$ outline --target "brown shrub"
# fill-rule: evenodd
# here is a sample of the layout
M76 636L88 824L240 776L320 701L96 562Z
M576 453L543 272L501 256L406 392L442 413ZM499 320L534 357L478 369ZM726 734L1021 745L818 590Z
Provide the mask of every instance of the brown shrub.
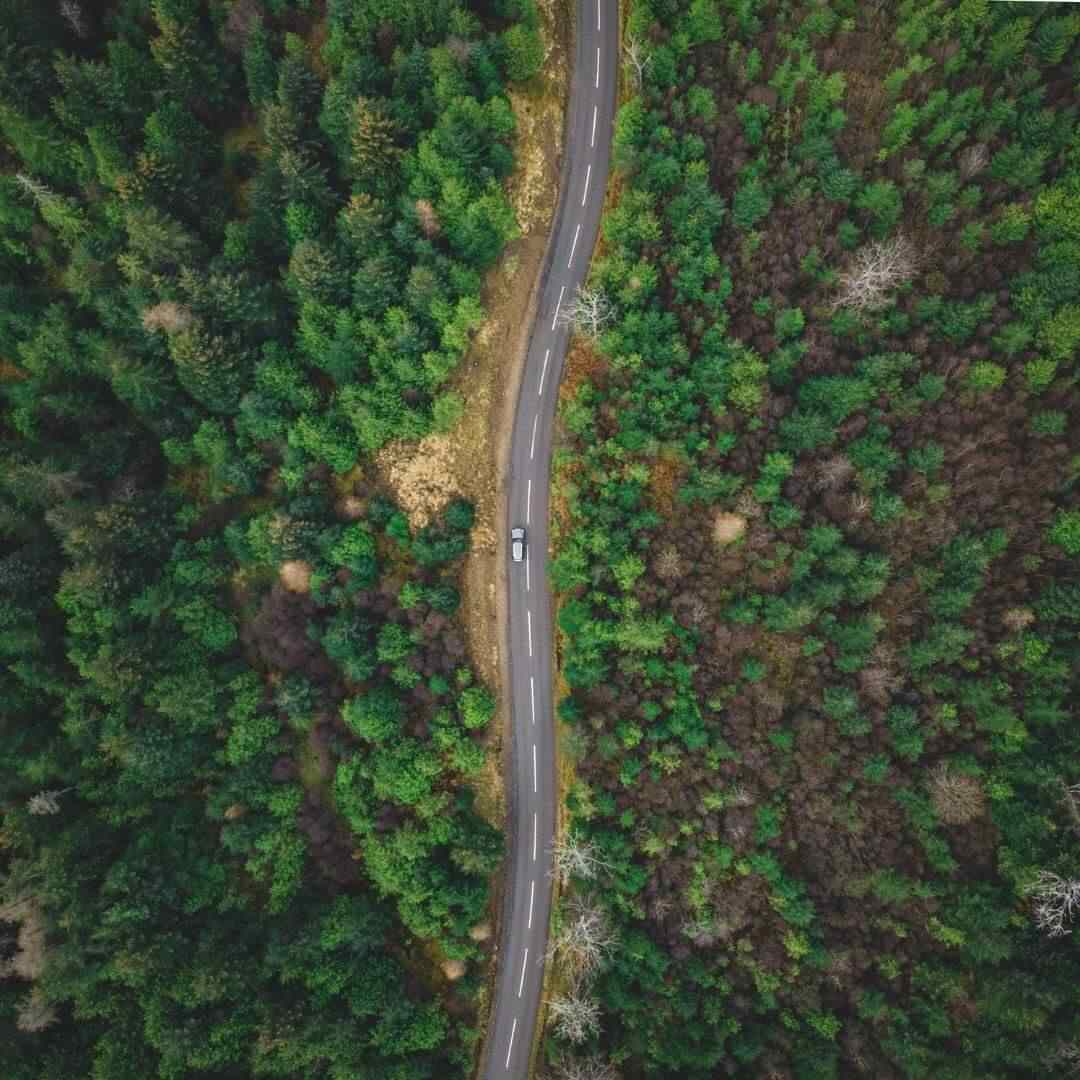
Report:
M948 825L961 825L969 823L982 815L985 808L985 797L981 783L977 778L950 770L948 766L941 762L932 772L929 785L931 800L940 819Z
M666 544L658 553L654 568L658 577L665 581L671 581L680 577L683 572L682 561L678 551L674 544Z
M718 546L723 547L737 540L745 533L747 522L746 517L735 513L720 511L715 515L713 525L713 537Z
M364 505L363 500L356 496L350 495L341 499L337 505L336 509L339 516L343 519L349 521L353 521L360 520L364 515Z
M463 977L466 972L466 966L463 961L456 959L446 959L442 965L442 970L445 977L451 981L455 981Z
M55 1008L44 1000L40 992L35 989L25 998L21 1001L17 1008L16 1019L16 1026L18 1030L30 1033L41 1032L56 1022L58 1018Z
M163 301L144 310L142 314L142 322L145 329L149 331L161 330L168 334L178 333L188 328L193 323L193 315L187 307L173 301Z
M1004 612L1001 617L1001 621L1006 628L1014 632L1021 632L1035 621L1035 614L1031 609L1023 607L1013 607Z
M311 578L313 570L310 564L301 560L290 560L281 564L279 575L282 585L291 592L298 593L305 593L309 591Z
M854 466L845 456L837 454L826 459L818 464L815 476L815 486L823 490L835 490L845 485L854 473Z
M46 933L44 921L37 903L32 898L22 898L0 909L0 920L19 925L14 954L0 961L0 978L15 977L29 981L35 980L42 974L45 965Z
M428 239L432 239L438 236L442 229L435 208L428 199L418 199L415 204L416 215L421 230Z

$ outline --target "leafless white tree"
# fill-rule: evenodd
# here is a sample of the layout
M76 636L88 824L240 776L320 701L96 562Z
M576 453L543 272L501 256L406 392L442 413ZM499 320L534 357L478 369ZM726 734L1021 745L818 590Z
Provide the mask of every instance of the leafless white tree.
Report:
M68 788L60 790L44 790L30 797L27 802L27 811L33 815L54 815L60 812L60 798L73 788Z
M982 143L977 143L964 149L959 156L959 171L962 179L969 179L983 170L989 162L988 147Z
M579 286L572 301L559 308L558 322L570 326L594 339L598 338L604 327L614 318L615 310L603 290Z
M601 966L617 942L617 937L603 909L581 898L572 898L565 904L558 931L552 935L548 950L549 959L560 959L574 978L592 974Z
M625 61L632 71L635 87L639 89L642 85L644 77L652 62L652 56L646 52L642 42L636 36L630 35L623 45L623 53Z
M848 267L838 276L839 293L832 303L832 308L849 307L859 310L874 310L885 306L892 291L915 274L919 264L918 254L913 244L901 234L890 240L874 242L863 247L856 253Z
M80 5L74 0L62 0L59 6L60 14L79 38L86 38L90 32Z
M1062 878L1051 871L1041 871L1028 890L1036 901L1034 912L1036 925L1050 937L1057 937L1072 933L1067 924L1080 908L1080 880Z
M578 835L567 832L556 840L552 848L553 864L553 876L564 885L573 877L582 880L595 880L600 871L610 869L610 864L599 857L594 844Z
M577 1060L566 1057L562 1058L554 1065L553 1080L618 1080L618 1075L614 1066L594 1056L583 1060Z
M561 994L549 1000L548 1005L553 1019L555 1032L557 1036L575 1044L581 1043L588 1037L599 1033L599 1005L596 1000L589 996L581 984L577 983Z

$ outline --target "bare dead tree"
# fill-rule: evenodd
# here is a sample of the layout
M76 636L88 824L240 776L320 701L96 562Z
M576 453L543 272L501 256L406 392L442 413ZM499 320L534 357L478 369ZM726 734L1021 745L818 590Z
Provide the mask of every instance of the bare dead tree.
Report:
M685 919L680 928L681 934L699 948L708 948L725 936L725 932L729 933L730 929L712 912L703 911Z
M1080 833L1080 784L1067 785L1063 780L1059 780L1063 792L1062 801L1071 820L1074 830Z
M983 170L987 165L989 161L988 147L982 143L978 143L965 148L959 156L958 162L960 175L964 179L969 179Z
M44 999L38 990L34 989L27 997L22 1000L17 1008L16 1019L16 1026L20 1031L32 1033L41 1032L57 1021L58 1017L55 1008Z
M670 898L666 896L658 896L650 902L650 917L657 922L664 922L671 912L672 906L672 902Z
M477 43L472 42L458 35L453 35L446 40L446 45L447 49L459 63L467 64L477 47Z
M594 1056L586 1059L572 1059L568 1057L561 1058L553 1067L552 1080L618 1080L618 1074L614 1066L598 1057Z
M760 517L763 513L764 509L762 505L755 497L752 491L745 490L737 496L734 509L737 514L747 518L753 518Z
M951 770L946 763L942 762L933 769L929 784L931 800L938 815L945 824L964 825L981 816L985 808L985 794L978 778Z
M871 499L864 492L857 492L852 494L850 501L850 511L853 518L859 518L864 517L870 512L872 505Z
M1080 1075L1080 1040L1061 1041L1044 1057L1043 1062L1047 1067L1061 1067L1067 1075Z
M892 692L899 688L903 681L892 671L887 667L881 664L873 664L859 671L858 680L862 691L869 697L879 703L887 702Z
M44 790L30 797L27 801L27 811L33 815L54 815L59 813L61 808L59 799L65 794L74 789L70 787L62 790Z
M55 198L55 194L44 184L35 180L27 174L21 172L14 174L14 179L22 190L39 205L46 203Z
M888 241L876 241L861 248L854 256L847 269L840 274L838 280L840 291L832 303L832 308L849 307L859 310L876 310L886 305L890 293L905 281L911 278L918 268L919 260L914 245L901 234Z
M845 455L835 454L819 463L815 471L814 484L819 490L835 490L844 486L854 474L854 466Z
M564 325L570 326L593 339L597 339L604 328L615 316L615 309L602 289L594 289L583 286L579 286L573 299L559 309L558 321Z
M593 843L571 832L567 832L556 840L551 849L553 860L553 876L564 886L572 878L583 880L595 880L599 873L610 868L610 863L600 858Z
M829 964L826 970L828 980L839 990L844 990L849 983L853 968L852 956L850 951L840 951L830 954Z
M652 64L652 55L646 52L643 44L636 36L632 35L627 38L623 46L623 54L625 62L631 70L635 88L640 89L643 83L644 76Z
M144 328L149 331L162 331L168 334L178 333L190 327L194 321L194 316L189 308L177 302L167 300L142 310L142 323Z
M240 53L247 45L251 34L257 22L262 18L263 13L259 0L233 0L222 34L222 41L226 48L235 53Z
M79 4L74 0L61 0L59 8L61 15L68 24L77 37L85 39L89 34L89 29L84 15Z
M724 835L734 845L739 846L750 837L750 826L746 821L738 817L727 817L724 823Z
M755 801L754 795L742 784L735 784L726 795L727 805L733 807L748 807L754 805Z
M1022 607L1013 607L1006 610L1001 617L1002 624L1012 632L1018 633L1030 626L1035 620L1036 616L1030 608Z
M700 626L704 624L709 614L709 608L705 600L700 595L695 595L690 598L686 608L687 616L691 623L696 626Z
M599 1005L596 1000L588 995L584 986L578 981L564 992L548 1000L548 1004L553 1020L554 1031L558 1037L575 1044L583 1042L591 1035L597 1035L600 1029L599 1018Z
M2 480L6 488L14 492L22 491L33 497L36 502L43 504L63 503L76 499L92 486L81 478L74 470L60 471L43 462L21 462L9 466Z
M669 543L664 545L658 552L654 565L655 572L663 581L671 581L683 576L683 566L681 557L677 548L674 544Z
M1034 911L1036 926L1052 938L1071 934L1071 929L1066 925L1080 909L1080 880L1063 878L1052 872L1043 870L1039 872L1034 882L1029 886L1028 891L1036 901Z
M605 912L599 907L584 899L575 897L566 902L558 931L552 936L548 949L548 958L554 960L561 960L572 976L576 978L593 974L604 962L617 942L617 935L612 928Z

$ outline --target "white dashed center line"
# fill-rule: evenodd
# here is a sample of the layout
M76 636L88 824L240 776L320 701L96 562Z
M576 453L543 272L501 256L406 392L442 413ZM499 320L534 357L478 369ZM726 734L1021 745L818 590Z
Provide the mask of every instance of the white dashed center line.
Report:
M535 681L533 676L530 676L530 689L531 711L531 722L535 724ZM530 636L530 656L531 654L531 611L530 614L529 628Z
M597 30L599 31L601 28L601 0L597 0Z
M531 514L531 486L532 478L530 477L528 481L527 489L526 512L526 525L530 524Z
M531 609L527 613L528 638L529 652L530 658L533 654L531 621Z
M530 899L528 921L527 929L531 929L535 888L535 880L532 880L530 886Z
M521 974L519 982L519 987L518 996L520 999L522 993L529 950L526 946L524 953Z
M530 459L533 459L535 450L535 444L537 431L538 417L538 413L534 418L530 450Z
M591 173L591 162L587 167L587 171L584 186L582 201L582 206L586 205L585 204L588 192Z
M595 88L599 89L600 65L600 47L597 47L596 70Z
M562 299L565 292L565 286L561 287L559 297L553 318L551 330L554 331L557 322ZM594 136L595 134L595 109L594 111Z
M537 852L537 814L534 810L533 831L533 841L532 860L536 862Z
M597 111L598 107L594 105L592 124L592 131L590 143L591 148L595 146L595 139L597 120Z
M509 1068L510 1060L514 1038L516 1033L517 1019L516 1016L513 1021L511 1034L508 1049L505 1066L508 1071Z
M544 383L546 375L546 371L550 356L550 349L546 349L544 361L538 387L538 396L542 396Z
M581 225L579 223L576 228L571 250L567 265L568 270L572 263L576 251L576 247L580 234Z
M527 550L526 553L526 580L527 592L531 591L530 574L530 558Z
M534 790L535 795L538 791L537 755L535 742L532 746L533 768Z

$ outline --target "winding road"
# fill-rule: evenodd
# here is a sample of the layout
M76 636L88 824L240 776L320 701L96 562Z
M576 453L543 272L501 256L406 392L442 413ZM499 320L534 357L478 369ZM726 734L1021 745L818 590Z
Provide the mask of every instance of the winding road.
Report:
M506 761L509 844L508 872L497 956L496 993L481 1076L487 1080L524 1080L528 1077L542 988L551 899L551 847L556 819L556 755L552 692L552 623L547 578L549 487L554 415L569 331L558 316L585 278L598 231L607 180L619 61L618 0L577 0L576 55L572 77L559 202L541 280L539 300L514 420L507 492L506 538L513 525L527 528L526 561L507 566L511 728Z

